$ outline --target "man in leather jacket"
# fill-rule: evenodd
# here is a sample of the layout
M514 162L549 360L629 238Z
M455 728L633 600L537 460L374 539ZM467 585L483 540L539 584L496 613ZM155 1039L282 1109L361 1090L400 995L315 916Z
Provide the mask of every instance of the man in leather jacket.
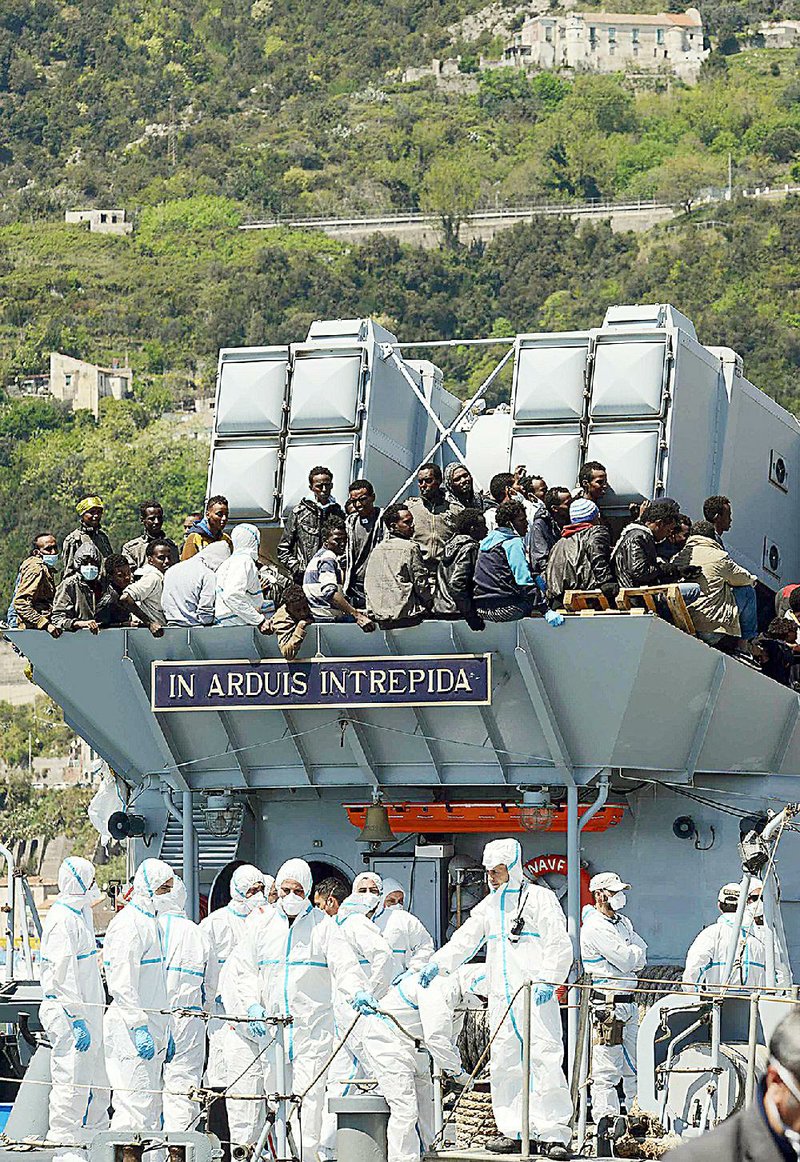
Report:
M670 561L661 560L657 554L657 545L670 536L680 515L679 505L673 500L665 498L652 501L642 507L640 518L627 526L623 531L613 553L613 560L616 576L621 588L632 588L661 585L683 581L688 576L687 569L682 570ZM699 595L698 585L686 584L681 587L686 602L693 600ZM691 569L696 576L700 569Z
M309 476L310 496L306 497L290 512L285 521L284 531L277 548L277 559L289 572L297 583L301 585L306 566L322 546L322 526L332 516L345 517L344 511L332 495L333 477L329 468L322 466L312 467Z

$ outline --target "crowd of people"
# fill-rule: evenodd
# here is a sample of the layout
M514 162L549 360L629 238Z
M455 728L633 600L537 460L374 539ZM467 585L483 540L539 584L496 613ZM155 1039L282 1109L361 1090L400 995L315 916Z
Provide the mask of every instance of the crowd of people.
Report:
M759 634L755 576L731 558L723 540L733 521L731 502L724 495L707 498L700 521L687 516L669 497L650 500L632 508L631 518L616 537L600 506L610 486L604 465L592 460L581 468L577 487L555 486L521 470L496 474L483 494L463 464L422 464L417 473L417 495L381 509L369 479L353 480L343 508L333 495L333 475L322 465L309 472L309 494L288 514L273 562L261 559L261 531L247 522L228 529L229 506L225 496L211 496L203 511L186 515L181 547L163 533L164 509L156 499L140 505L141 534L115 552L102 525L104 509L101 497L87 496L77 506L79 523L60 546L51 532L37 534L20 568L8 616L8 625L46 630L49 634L142 625L158 636L166 625L251 625L264 634L274 634L284 658L294 659L310 623L353 622L365 632L418 625L425 619L464 620L476 631L487 624L542 616L554 628L564 623L564 594L593 590L613 608L619 591L677 584L698 636L792 686L800 677L800 587L788 586L777 595L775 616ZM660 595L655 602L662 617L671 618L668 602Z
M521 1152L525 984L531 985L530 1124L538 1156L568 1159L574 1111L563 1069L564 1045L557 989L573 969L573 946L555 893L525 877L520 843L509 838L490 841L483 854L487 893L439 951L422 923L408 910L403 886L369 869L349 884L335 875L313 884L311 869L303 859L288 859L273 877L248 864L237 865L230 880L230 901L196 925L187 916L184 883L166 862L149 858L141 864L105 935L100 958L91 910L101 899L91 862L72 856L59 869L59 893L44 922L41 945L43 1000L40 1016L52 1047L49 1133L60 1162L78 1162L80 1149L105 1127L132 1134L122 1162L141 1162L143 1147L134 1136L219 1127L218 1106L225 1100L230 1148L250 1151L277 1110L276 1094L293 1092L289 1125L296 1157L308 1162L336 1158L336 1116L331 1103L361 1081L376 1081L389 1107L389 1162L417 1162L434 1137L432 1070L459 1088L470 1082L457 1046L466 1008L488 1005L490 1089L498 1136L487 1148L498 1155ZM646 966L647 946L625 914L629 885L613 872L600 872L588 883L592 901L583 908L580 941L582 964L589 977L593 1042L590 1090L598 1156L611 1156L614 1124L622 1108L630 1113L636 1093L637 979ZM699 934L688 952L683 987L695 993L744 992L767 987L767 962L775 960L777 988L791 986L790 971L765 924L761 881L753 878L729 974L725 970L740 886L728 883L719 893L719 919ZM180 1147L170 1147L170 1162L181 1162Z

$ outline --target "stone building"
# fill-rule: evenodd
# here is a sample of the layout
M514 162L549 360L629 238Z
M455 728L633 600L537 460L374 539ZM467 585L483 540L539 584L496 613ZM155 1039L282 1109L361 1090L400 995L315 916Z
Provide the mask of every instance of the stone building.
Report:
M126 221L126 213L124 209L93 209L65 211L65 222L81 224L88 222L90 232L124 235L132 233L133 229L133 223Z
M700 11L690 7L685 13L663 13L655 15L573 11L563 15L552 14L538 15L525 22L504 53L508 63L530 68L600 72L635 71L667 71L690 83L695 81L701 65L708 53L704 46L704 33Z
M132 394L132 369L125 367L105 368L85 362L57 352L50 352L50 393L57 399L71 403L74 411L82 409L91 410L97 418L100 399L109 396L120 400Z

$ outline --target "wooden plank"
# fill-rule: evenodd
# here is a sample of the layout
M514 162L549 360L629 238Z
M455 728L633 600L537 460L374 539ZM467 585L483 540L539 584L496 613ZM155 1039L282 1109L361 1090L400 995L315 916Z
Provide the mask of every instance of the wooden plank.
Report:
M684 632L692 636L696 636L694 625L683 595L678 584L667 586L666 601L672 617L673 623Z
M577 591L569 590L564 593L563 608L569 612L581 612L585 610L608 610L610 606L605 594L600 590Z

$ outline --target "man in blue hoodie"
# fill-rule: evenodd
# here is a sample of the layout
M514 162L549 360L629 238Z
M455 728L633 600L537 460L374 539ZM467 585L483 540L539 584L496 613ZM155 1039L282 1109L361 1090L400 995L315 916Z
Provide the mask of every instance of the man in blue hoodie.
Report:
M512 500L499 504L495 511L495 528L481 541L474 576L474 601L478 615L489 622L501 622L517 620L529 615L537 608L543 605L543 596L533 577L526 557L523 540L528 530L527 514L521 502Z

